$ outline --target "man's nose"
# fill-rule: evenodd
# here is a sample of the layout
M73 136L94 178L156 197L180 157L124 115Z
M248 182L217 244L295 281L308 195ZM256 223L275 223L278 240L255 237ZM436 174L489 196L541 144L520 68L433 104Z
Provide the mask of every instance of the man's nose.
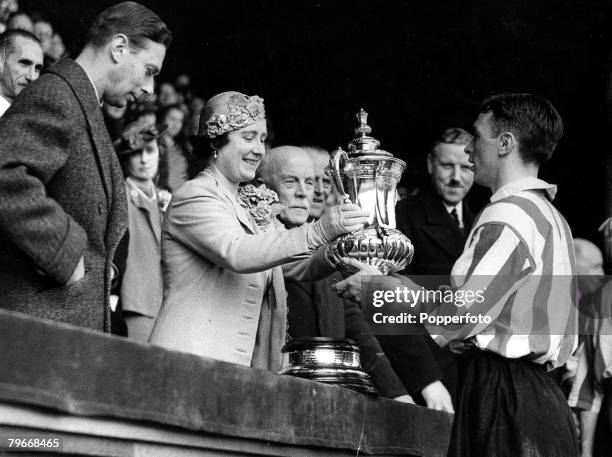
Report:
M323 194L323 184L322 179L317 179L315 183L314 190L314 195L315 193L318 197L319 196Z
M456 181L460 181L461 179L461 167L459 166L454 166L452 170L451 177L452 179Z
M154 81L152 78L151 80L144 84L141 89L144 94L149 95L153 93L154 91Z
M25 76L28 83L34 81L36 78L36 69L33 67L27 71L27 72Z
M296 189L296 196L300 197L304 197L307 195L306 184L302 182L299 182Z

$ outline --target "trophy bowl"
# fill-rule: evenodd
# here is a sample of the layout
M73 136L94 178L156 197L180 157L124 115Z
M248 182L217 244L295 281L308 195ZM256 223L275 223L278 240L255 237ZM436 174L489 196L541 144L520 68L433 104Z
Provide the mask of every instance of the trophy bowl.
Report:
M373 394L377 393L371 382L369 375L362 369L360 362L360 350L356 343L350 339L321 337L310 337L308 338L296 338L287 343L282 349L282 367L281 374L293 376L348 388L365 393Z
M366 228L353 233L340 236L332 243L326 251L327 259L332 265L339 266L346 270L353 271L357 270L344 263L343 258L351 258L363 263L377 267L384 275L404 269L412 258L414 250L412 243L403 233L395 229L384 229Z

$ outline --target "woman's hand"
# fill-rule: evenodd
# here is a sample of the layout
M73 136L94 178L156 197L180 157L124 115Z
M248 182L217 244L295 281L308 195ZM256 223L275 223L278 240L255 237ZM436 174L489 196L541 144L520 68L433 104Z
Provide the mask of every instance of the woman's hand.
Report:
M313 223L313 228L318 239L322 240L321 244L328 242L343 234L353 232L362 228L368 222L368 212L364 211L357 205L350 203L335 206L330 208L325 211L319 220Z

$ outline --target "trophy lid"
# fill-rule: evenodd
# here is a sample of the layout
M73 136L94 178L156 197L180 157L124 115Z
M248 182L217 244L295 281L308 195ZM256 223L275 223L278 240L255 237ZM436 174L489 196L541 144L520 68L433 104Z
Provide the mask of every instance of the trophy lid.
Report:
M355 131L356 136L348 145L348 156L355 156L372 155L377 156L392 157L392 154L379 148L381 142L368 135L372 132L372 128L367 123L368 114L362 107L356 115L359 124Z

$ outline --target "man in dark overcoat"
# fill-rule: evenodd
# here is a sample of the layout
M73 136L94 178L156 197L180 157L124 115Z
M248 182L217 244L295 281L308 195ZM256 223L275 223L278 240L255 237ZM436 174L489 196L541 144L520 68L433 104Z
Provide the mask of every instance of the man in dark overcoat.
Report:
M165 24L151 11L135 2L122 2L101 12L88 32L87 43L76 60L66 59L53 66L22 92L0 120L0 307L41 317L99 330L110 331L110 291L112 279L117 273L112 261L116 250L127 229L127 206L123 176L104 122L100 106L105 103L119 108L153 90L153 79L160 71L171 36Z

